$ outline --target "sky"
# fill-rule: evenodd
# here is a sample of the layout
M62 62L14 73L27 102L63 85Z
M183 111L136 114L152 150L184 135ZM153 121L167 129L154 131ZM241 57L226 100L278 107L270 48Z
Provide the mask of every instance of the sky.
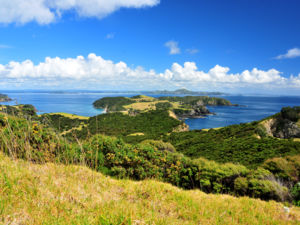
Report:
M300 0L294 0L109 0L0 0L0 90L27 89L51 89L62 90L66 89L109 90L174 90L180 88L201 91L219 91L235 93L266 93L300 95Z

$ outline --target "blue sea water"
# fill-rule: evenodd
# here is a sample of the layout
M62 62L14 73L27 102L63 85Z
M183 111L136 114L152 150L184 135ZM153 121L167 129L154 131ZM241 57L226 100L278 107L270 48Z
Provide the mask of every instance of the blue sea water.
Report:
M191 129L201 129L221 127L229 125L249 122L267 117L280 111L282 107L300 105L300 96L279 96L275 97L259 96L227 96L218 96L227 99L233 103L241 105L237 107L226 107L222 106L214 107L208 107L210 111L216 113L215 115L208 116L204 118L190 119L185 120ZM39 113L63 112L85 116L94 116L103 113L103 110L93 108L92 103L96 100L103 97L125 96L130 97L139 94L146 94L144 93L113 93L80 91L66 92L57 92L45 91L41 92L33 91L0 91L1 92L16 100L13 102L3 104L31 104L35 106ZM150 95L154 97L158 97L158 95Z

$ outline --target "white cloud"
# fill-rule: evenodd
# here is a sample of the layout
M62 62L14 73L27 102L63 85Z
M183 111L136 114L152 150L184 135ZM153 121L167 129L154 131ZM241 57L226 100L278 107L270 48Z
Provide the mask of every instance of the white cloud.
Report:
M114 39L115 35L115 33L110 33L106 35L106 39Z
M171 41L166 42L165 45L168 49L169 47L170 52L168 53L171 55L180 54L181 51L178 45L178 42L174 41L171 40Z
M22 62L18 62L12 61L5 65L0 65L0 86L12 87L16 87L21 84L23 88L59 87L63 88L80 89L84 88L89 89L119 89L119 88L136 90L165 89L184 86L200 90L227 90L231 89L254 90L264 90L265 87L274 88L295 88L300 91L300 73L297 77L292 76L288 78L283 77L279 71L272 69L265 71L255 68L251 70L247 70L235 74L230 72L230 68L217 65L207 72L198 69L195 62L187 62L182 65L175 63L170 68L159 74L153 70L147 71L141 67L131 68L124 62L114 62L103 58L94 54L89 54L88 57L79 56L75 58L51 58L47 57L44 62L35 65L31 60L26 60Z
M200 51L197 49L194 48L190 49L186 49L186 52L192 55L195 54L196 54Z
M274 58L278 59L282 59L293 58L300 57L300 49L298 48L295 48L288 50L286 54L285 54L280 55Z
M0 0L0 23L8 24L9 23L17 23L24 24L30 22L35 21L40 24L48 24L53 22L60 17L66 11L75 11L79 16L84 17L95 17L100 19L122 8L136 8L151 7L156 5L160 3L160 0Z

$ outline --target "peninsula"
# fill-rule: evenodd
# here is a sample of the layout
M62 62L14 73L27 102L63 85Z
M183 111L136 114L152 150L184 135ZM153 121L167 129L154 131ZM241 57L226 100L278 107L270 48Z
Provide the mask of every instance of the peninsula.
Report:
M7 102L12 101L12 99L8 97L8 96L4 94L0 94L0 102Z
M133 116L143 112L146 112L152 110L167 110L175 114L179 118L197 118L213 114L213 113L208 110L206 106L238 106L225 99L213 97L204 96L200 96L168 97L170 96L156 98L143 95L138 95L130 98L126 97L108 97L102 98L94 102L93 104L95 108L100 108L105 109L106 113L113 112L121 112Z

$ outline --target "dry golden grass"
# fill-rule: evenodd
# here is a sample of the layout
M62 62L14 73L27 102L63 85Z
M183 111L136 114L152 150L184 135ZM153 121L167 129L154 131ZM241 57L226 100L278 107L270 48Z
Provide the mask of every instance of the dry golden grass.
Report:
M0 223L7 224L134 224L165 224L169 225L184 224L247 224L251 225L260 224L300 224L300 208L291 208L290 214L285 212L281 203L268 202L247 198L236 198L225 195L208 195L196 190L192 191L185 191L167 184L155 181L134 182L129 180L115 180L81 166L68 166L51 164L37 165L22 161L14 161L0 153Z
M81 116L72 114L59 112L60 113L49 113L49 115L59 115L67 117L72 119L76 119L87 120L89 119L89 117Z
M141 133L135 133L127 135L129 136L144 136L146 134L139 132Z

